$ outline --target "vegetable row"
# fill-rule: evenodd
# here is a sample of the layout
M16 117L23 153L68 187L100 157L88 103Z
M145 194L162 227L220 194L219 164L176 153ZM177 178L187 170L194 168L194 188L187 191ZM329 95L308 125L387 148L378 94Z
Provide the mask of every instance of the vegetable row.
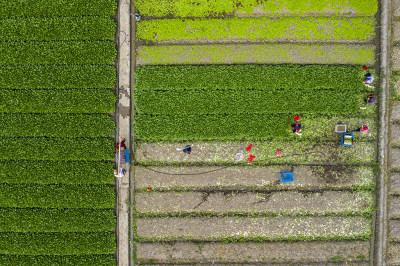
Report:
M39 17L0 19L0 41L55 41L78 40L91 40L95 41L100 40L114 40L116 28L116 24L112 18L106 17L87 16L83 17L65 17L43 18Z
M0 42L0 64L5 65L26 64L24 65L41 64L74 64L78 65L83 64L112 64L115 60L117 54L114 42L108 41L61 41L39 42L32 41L34 42Z
M3 183L18 184L91 184L112 184L114 181L114 162L86 161L34 161L26 160L8 161L2 160L0 163L0 179Z
M135 106L139 114L165 114L172 115L195 114L247 114L251 117L253 114L284 113L308 113L331 114L348 114L355 113L358 108L358 103L361 99L360 92L356 93L352 90L310 89L296 89L245 90L195 90L163 91L143 91L135 94Z
M115 234L114 232L74 233L23 233L5 232L0 234L0 254L7 255L78 255L101 254L113 254L116 249L115 240L116 242Z
M11 137L21 136L24 137L39 137L43 136L52 137L108 137L112 136L115 130L115 124L112 118L107 114L61 114L57 113L45 114L29 114L7 113L0 113L0 123L2 126L0 129L0 136Z
M13 208L0 208L0 231L3 232L89 232L112 231L114 230L116 218L112 209L50 209L46 208L42 209L31 208L27 209Z
M0 207L3 208L85 208L98 209L113 208L115 204L115 193L114 188L108 185L47 185L25 184L0 184Z
M335 18L329 17L283 17L273 18L269 17L243 18L233 17L235 18L217 19L206 19L190 20L174 19L146 20L137 24L137 37L139 40L152 41L166 41L211 40L215 41L224 40L238 40L261 41L298 40L331 41L364 40L371 39L374 35L374 29L375 21L373 17Z
M28 66L4 66L0 68L0 88L23 89L31 88L35 89L42 88L50 89L67 88L113 88L116 81L116 71L113 66L103 65L30 65Z
M335 89L358 90L365 88L361 81L363 70L360 66L322 65L289 65L281 64L279 65L223 65L185 66L148 66L137 68L135 72L136 81L135 90L137 92L143 90L163 90L216 89L220 90L225 89L263 89L267 90L276 89L293 89L297 88L316 89L324 88Z
M110 255L55 255L50 256L42 255L0 255L0 264L5 266L22 265L32 265L36 266L47 265L69 265L73 266L80 265L78 266L91 265L114 266L116 262L114 257L111 253Z
M35 160L66 161L73 161L77 160L88 161L97 161L114 160L114 141L106 138L49 138L45 137L31 138L4 138L6 137L0 139L0 160Z
M292 0L263 1L261 6L260 1L256 0L240 1L242 0L228 0L224 1L214 0L198 0L194 3L187 0L136 0L135 5L142 15L149 16L158 16L191 17L222 16L235 12L241 13L244 12L249 15L253 13L255 7L259 7L264 12L270 15L277 15L285 13L285 15L298 15L313 14L317 13L321 15L331 13L351 15L364 15L373 16L378 10L378 0L365 0L361 2L357 0L351 0L347 1L339 0L317 0L313 1L305 0L290 1Z
M88 89L48 90L44 89L32 90L28 89L24 90L0 89L0 113L109 113L115 110L116 95L110 90L106 89Z
M14 1L0 0L0 18L17 17L46 17L69 16L107 16L112 17L115 13L117 8L117 4L115 0L70 0L66 2L65 0L12 0Z

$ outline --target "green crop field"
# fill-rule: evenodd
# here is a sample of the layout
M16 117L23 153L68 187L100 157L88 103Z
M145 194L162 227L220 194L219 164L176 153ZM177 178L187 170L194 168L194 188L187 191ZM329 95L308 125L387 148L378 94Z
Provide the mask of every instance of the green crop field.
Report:
M113 0L70 0L18 0L12 1L0 0L0 124L1 147L0 166L0 265L115 265L116 240L115 231L116 223L114 174L114 141L115 123L111 113L115 111L116 96L114 89L117 78L115 66L117 51L114 41L117 26L115 18L118 3Z

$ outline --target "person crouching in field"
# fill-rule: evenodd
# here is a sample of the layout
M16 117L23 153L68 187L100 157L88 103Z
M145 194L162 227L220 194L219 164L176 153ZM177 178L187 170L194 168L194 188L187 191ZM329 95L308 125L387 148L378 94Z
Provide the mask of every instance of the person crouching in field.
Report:
M368 87L372 88L374 87L370 84L373 82L374 78L374 76L370 73L369 72L365 74L364 77L364 82L363 80L364 85Z

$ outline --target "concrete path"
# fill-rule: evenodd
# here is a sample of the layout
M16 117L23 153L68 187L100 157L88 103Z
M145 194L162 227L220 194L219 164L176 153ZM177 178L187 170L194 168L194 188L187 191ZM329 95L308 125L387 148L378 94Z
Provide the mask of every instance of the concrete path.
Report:
M130 104L131 100L130 97L131 93L130 88L130 8L130 2L127 0L119 0L118 21L118 44L119 48L118 67L118 92L119 96L117 122L117 140L120 137L125 138L125 142L127 149L131 150L130 131L131 108ZM131 244L129 236L130 228L130 192L130 165L127 164L122 167L128 171L123 177L118 180L117 188L118 198L118 226L117 230L118 248L117 260L119 266L128 266L132 255L130 251Z

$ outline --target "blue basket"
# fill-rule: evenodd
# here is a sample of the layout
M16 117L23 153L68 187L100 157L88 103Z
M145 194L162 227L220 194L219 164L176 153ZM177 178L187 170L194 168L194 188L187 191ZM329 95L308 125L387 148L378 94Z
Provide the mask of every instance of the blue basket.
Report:
M129 150L125 150L126 163L130 163L130 159Z
M280 173L280 181L283 183L289 182L293 182L294 180L294 176L293 172L283 172L285 173Z
M350 133L342 133L341 138L341 145L344 146L353 146L354 140L354 134ZM346 144L344 143L345 141L345 137L348 136L351 138L351 144Z

